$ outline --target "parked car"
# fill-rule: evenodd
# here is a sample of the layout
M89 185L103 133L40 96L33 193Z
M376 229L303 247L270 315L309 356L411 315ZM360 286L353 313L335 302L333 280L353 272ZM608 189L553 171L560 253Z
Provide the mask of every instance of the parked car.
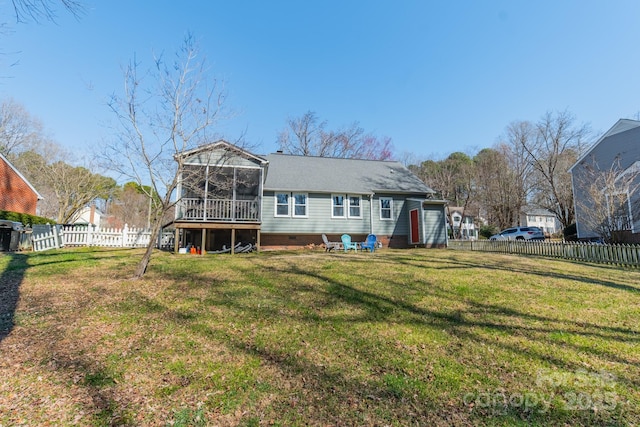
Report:
M504 230L497 234L490 237L490 240L494 241L497 240L545 240L545 236L542 230L538 227L530 227L511 227Z

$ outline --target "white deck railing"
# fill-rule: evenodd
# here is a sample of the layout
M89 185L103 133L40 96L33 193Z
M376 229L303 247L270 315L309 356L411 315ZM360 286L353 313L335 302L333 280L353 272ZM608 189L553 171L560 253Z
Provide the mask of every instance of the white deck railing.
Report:
M258 200L243 200L217 199L203 200L195 198L182 198L177 206L178 215L177 219L192 221L203 221L256 222L260 221L259 204Z

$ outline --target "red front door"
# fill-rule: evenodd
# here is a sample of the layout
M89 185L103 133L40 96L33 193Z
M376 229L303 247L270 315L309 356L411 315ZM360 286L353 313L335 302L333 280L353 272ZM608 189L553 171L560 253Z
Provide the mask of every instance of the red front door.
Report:
M420 243L419 230L419 220L418 209L414 209L410 211L410 234L411 232L410 239L411 243L414 244Z

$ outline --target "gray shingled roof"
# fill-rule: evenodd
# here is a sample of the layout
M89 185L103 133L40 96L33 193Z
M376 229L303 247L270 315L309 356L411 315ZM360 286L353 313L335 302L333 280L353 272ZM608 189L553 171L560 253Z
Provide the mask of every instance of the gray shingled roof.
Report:
M308 192L368 194L373 193L396 193L419 194L436 193L399 162L346 159L278 154L267 154L268 166L264 190L280 190Z

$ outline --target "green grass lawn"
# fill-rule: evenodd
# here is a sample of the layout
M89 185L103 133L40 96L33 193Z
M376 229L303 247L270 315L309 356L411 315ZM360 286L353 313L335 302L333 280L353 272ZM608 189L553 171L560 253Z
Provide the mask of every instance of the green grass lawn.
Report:
M0 255L0 425L323 425L640 425L640 272L613 267L507 255L445 250L382 250L372 254L310 251L198 256L157 253L144 280L131 280L140 250L82 250Z

